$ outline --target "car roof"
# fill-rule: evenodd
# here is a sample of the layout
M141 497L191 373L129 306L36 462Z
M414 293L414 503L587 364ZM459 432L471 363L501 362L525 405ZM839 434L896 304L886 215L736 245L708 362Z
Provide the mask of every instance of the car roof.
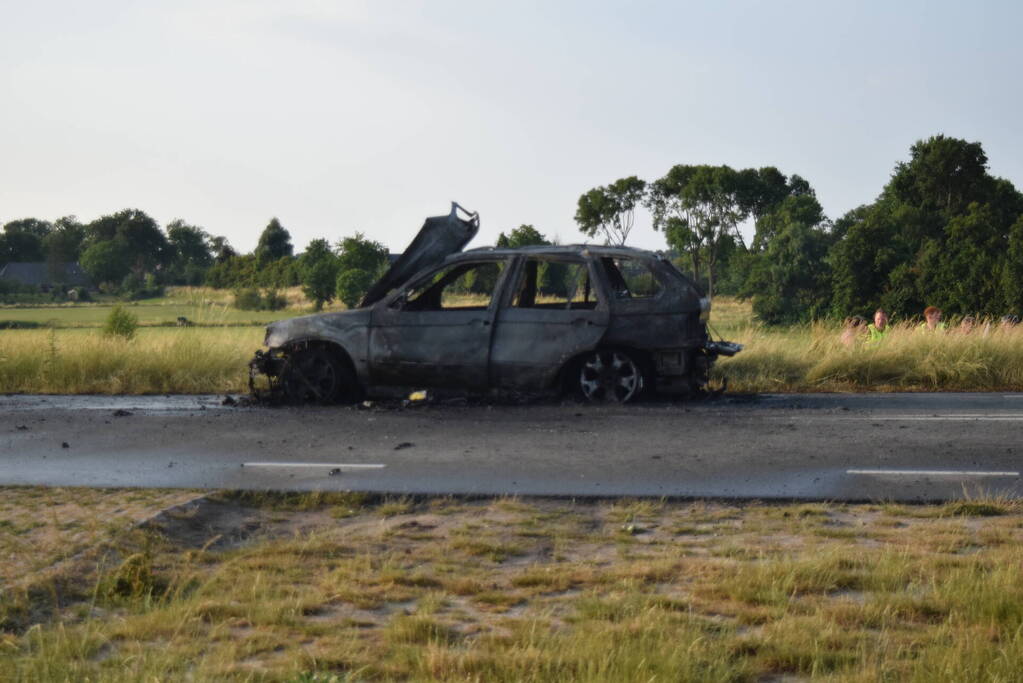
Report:
M587 244L575 244L571 245L549 245L514 247L501 247L487 246L474 248L452 255L449 260L464 258L483 254L501 256L532 255L567 255L578 256L587 254L604 257L633 257L657 259L661 257L654 252L630 247Z

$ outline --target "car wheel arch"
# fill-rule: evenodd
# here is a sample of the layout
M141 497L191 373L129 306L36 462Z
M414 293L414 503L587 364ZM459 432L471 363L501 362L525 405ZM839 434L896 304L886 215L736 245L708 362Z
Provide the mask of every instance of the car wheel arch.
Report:
M285 354L313 348L320 349L329 354L340 366L343 371L349 375L353 386L348 400L343 402L352 402L352 399L362 400L369 388L364 379L360 377L352 357L344 346L336 341L315 337L290 340L279 347Z

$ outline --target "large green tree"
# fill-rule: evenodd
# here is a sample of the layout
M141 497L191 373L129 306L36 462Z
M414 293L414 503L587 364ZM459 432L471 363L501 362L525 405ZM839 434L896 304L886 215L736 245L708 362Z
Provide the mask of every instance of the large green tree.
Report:
M1011 229L1023 211L1023 197L1010 182L987 173L987 158L980 144L939 135L914 143L909 160L897 163L892 177L875 203L854 210L836 222L837 241L828 258L833 270L832 313L839 317L870 311L879 305L900 316L917 315L926 304L938 305L951 314L997 314L1009 304L1010 296L1005 274L1013 271Z
M692 165L679 164L673 167L661 178L651 183L645 202L652 213L654 229L664 230L669 245L690 260L694 279L706 279L708 292L713 296L719 261L723 255L730 252L733 243L742 253L746 248L739 226L751 216L756 217L768 214L779 201L792 191L785 178L775 167L737 171L728 166Z

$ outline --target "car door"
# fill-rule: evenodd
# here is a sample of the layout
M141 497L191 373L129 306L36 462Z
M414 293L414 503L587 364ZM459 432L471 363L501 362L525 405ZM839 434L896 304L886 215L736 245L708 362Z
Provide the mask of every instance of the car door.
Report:
M489 386L489 357L496 306L494 296L506 271L506 259L492 259L454 263L439 268L416 281L373 309L370 332L370 370L373 384L479 390Z
M591 266L584 258L559 255L552 257L538 255L522 258L515 269L514 281L497 316L491 355L492 383L503 388L526 390L540 390L548 388L565 362L577 355L597 346L608 327L609 315L606 301L598 294Z

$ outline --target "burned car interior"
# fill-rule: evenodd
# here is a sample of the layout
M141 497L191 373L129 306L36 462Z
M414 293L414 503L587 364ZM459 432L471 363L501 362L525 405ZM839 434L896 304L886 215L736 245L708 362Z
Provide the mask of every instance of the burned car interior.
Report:
M464 248L478 232L479 216L454 203L449 215L428 218L411 244L366 295L358 308L277 321L268 325L265 346L250 363L250 384L255 395L291 402L355 402L368 395L395 396L414 389L490 392L574 393L591 402L627 402L649 393L693 394L704 390L715 358L741 351L741 345L709 339L706 323L711 305L697 286L660 255L639 249L593 245Z

